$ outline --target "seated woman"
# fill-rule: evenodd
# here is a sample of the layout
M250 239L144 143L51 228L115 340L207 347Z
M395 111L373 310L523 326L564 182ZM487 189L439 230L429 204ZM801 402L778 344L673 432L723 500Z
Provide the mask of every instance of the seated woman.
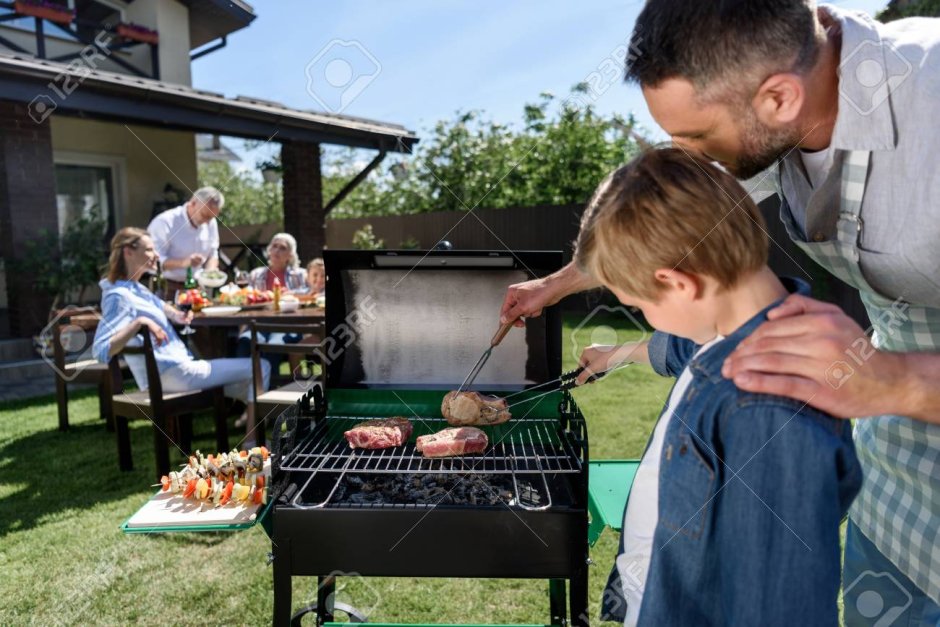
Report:
M306 289L306 275L300 268L300 263L297 253L297 246L295 238L287 233L277 233L271 239L266 249L267 265L252 270L250 274L250 285L261 290L273 290L275 278L279 280L282 290L300 292Z
M251 359L240 358L195 360L170 323L184 324L191 320L192 312L186 314L160 299L139 282L144 274L155 269L158 256L151 238L145 230L128 227L118 231L112 239L107 278L100 282L102 293L102 316L94 339L93 352L98 361L106 363L126 346L139 346L142 342L137 333L144 328L152 334L155 357L164 391L172 393L204 389L225 385L225 395L246 402L248 406L244 417L248 427L245 445L253 443L254 413ZM137 384L143 390L149 387L143 355L127 355L126 360ZM263 388L267 389L270 376L270 365L262 359Z
M250 286L260 290L273 290L275 278L279 281L283 293L302 293L306 291L306 274L300 267L295 237L287 233L276 233L271 239L265 251L267 264L251 271L249 276ZM262 333L258 335L261 342L276 344L296 344L302 339L302 335L291 333ZM251 331L246 328L240 333L236 350L237 356L249 356L251 352ZM263 354L264 359L270 363L275 372L287 357L282 354ZM235 423L238 427L247 420L244 417ZM297 366L291 362L292 371Z

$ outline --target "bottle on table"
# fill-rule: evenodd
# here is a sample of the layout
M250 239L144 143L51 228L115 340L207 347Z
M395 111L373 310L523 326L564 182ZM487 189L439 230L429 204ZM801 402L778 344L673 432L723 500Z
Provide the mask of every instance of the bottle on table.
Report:
M275 276L273 282L273 307L275 312L280 312L281 286L279 278Z
M187 268L186 278L184 282L183 287L187 290L197 288L198 284L194 277L193 268L191 266Z

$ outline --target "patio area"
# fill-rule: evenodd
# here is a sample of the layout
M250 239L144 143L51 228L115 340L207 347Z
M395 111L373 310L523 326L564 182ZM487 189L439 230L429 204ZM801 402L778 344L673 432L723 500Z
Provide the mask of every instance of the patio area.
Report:
M259 526L243 532L124 535L118 526L152 495L153 459L151 454L152 428L143 422L131 423L132 448L140 452L134 472L122 473L116 465L114 437L99 418L96 391L75 392L70 403L70 431L58 432L54 395L0 404L0 509L1 565L6 576L0 582L0 622L5 624L31 622L37 624L267 624L273 611L271 567L267 562L271 542ZM336 600L374 609L369 622L501 623L544 623L546 619L546 583L520 580L462 580L346 577ZM576 390L575 397L589 419L592 459L639 458L671 383L640 366L613 373L604 383ZM595 613L616 549L617 535L607 531L591 552L596 565L590 569L591 613ZM596 328L592 325L577 328L581 318L565 319L564 370L575 367L570 342L588 342ZM194 424L194 447L207 451L213 448L212 417L200 414ZM295 606L316 599L315 580L296 578L294 584ZM37 572L45 583L36 588Z

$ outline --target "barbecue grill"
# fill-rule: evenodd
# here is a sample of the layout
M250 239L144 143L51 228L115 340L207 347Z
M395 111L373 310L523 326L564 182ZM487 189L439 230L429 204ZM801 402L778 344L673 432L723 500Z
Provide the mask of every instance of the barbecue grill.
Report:
M439 410L444 393L457 388L494 331L499 304L508 285L558 270L562 262L561 253L464 251L325 251L327 286L326 339L322 344L326 385L313 387L298 404L278 417L273 430L273 506L266 527L271 536L274 571L274 624L291 623L291 576L318 577L317 603L294 616L314 610L318 625L333 620L335 575L471 578L528 578L548 580L550 624L587 625L588 440L584 418L568 392L544 384L560 377L561 319L555 307L510 333L477 377L472 389L511 397L512 420L485 428L490 444L483 454L430 459L415 450L415 437L448 427ZM412 421L414 432L406 445L380 450L350 449L342 434L361 420L403 415Z

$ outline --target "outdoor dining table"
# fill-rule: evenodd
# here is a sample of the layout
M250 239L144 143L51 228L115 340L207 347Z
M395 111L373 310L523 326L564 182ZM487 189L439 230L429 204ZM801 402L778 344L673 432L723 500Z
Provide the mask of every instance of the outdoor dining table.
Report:
M194 314L193 318L190 324L193 328L206 328L209 334L207 347L212 354L206 355L207 358L228 357L226 353L227 340L230 332L252 322L305 325L323 323L325 315L325 309L320 307L301 307L295 311L289 312L276 312L268 308L246 309L233 314L225 315L209 315L202 312Z

